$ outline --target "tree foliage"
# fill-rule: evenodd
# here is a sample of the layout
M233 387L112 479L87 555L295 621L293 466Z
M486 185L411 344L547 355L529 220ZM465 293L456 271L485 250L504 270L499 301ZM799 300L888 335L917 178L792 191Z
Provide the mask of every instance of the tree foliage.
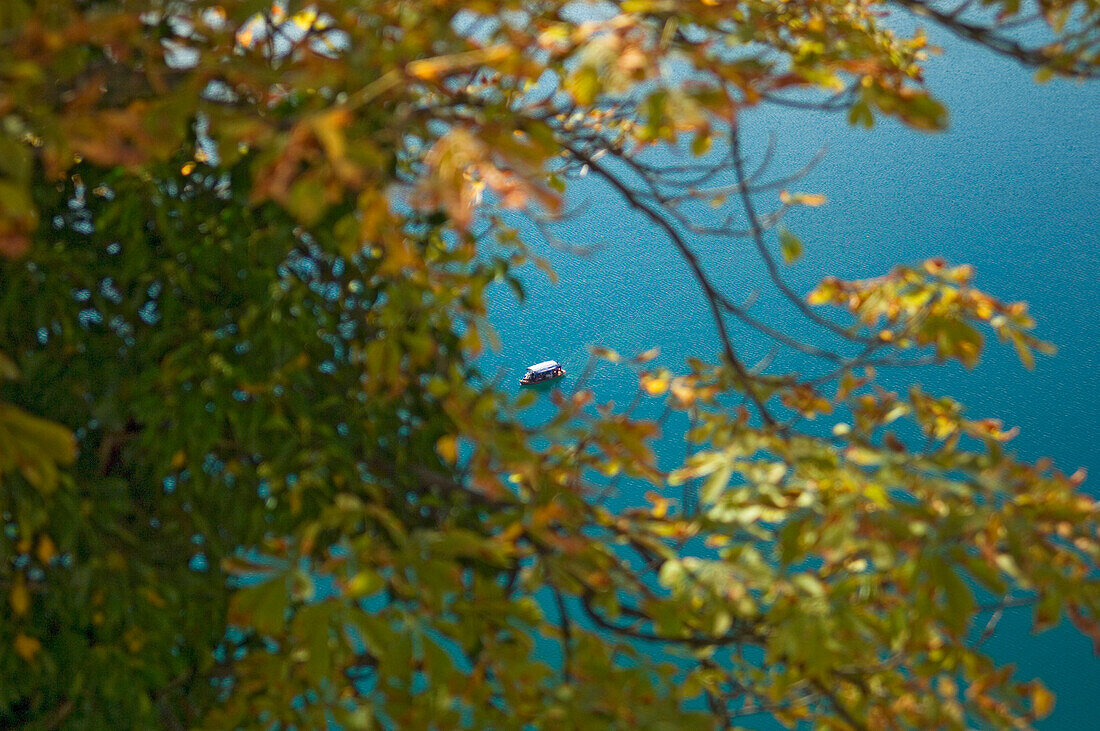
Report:
M841 111L856 125L892 116L922 131L942 128L947 112L922 85L926 37L893 31L889 12L912 11L1046 74L1093 77L1100 66L1100 8L1095 1L934 3L625 0L619 3L453 1L170 2L8 0L0 11L0 726L42 727L586 727L709 728L758 714L831 728L1025 726L1051 712L1053 697L1038 681L1021 683L981 651L1004 611L1029 605L1039 630L1066 618L1100 644L1097 507L1075 476L1016 460L1003 446L1014 432L919 387L900 395L878 384L880 369L954 360L973 367L989 333L1012 345L1026 365L1042 350L1024 304L1003 302L974 288L971 268L932 260L858 283L827 279L805 296L786 284L780 262L798 258L803 243L778 223L790 207L822 205L822 196L788 191L798 177L747 166L741 132L746 109L769 104ZM537 428L524 424L526 398L500 391L473 364L490 333L484 292L534 257L501 210L521 210L550 237L568 179L596 175L675 244L694 274L718 329L717 360L693 359L678 373L601 349L595 354L638 371L639 395L690 417L693 454L670 474L659 470L650 447L662 425L579 387L556 398L556 417ZM749 239L775 287L821 332L821 342L803 342L729 298L693 252L697 239ZM797 373L743 362L727 332L736 319L808 361ZM602 500L622 477L648 486L646 503L615 513ZM648 152L671 145L691 151L683 166ZM674 499L684 484L699 485L698 502Z

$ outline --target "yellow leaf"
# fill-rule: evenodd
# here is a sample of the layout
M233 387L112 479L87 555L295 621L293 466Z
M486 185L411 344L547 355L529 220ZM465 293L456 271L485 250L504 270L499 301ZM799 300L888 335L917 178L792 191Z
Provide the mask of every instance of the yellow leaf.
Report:
M657 518L662 518L667 515L670 502L669 500L652 491L647 491L645 498L654 505L650 513Z
M141 593L150 604L157 608L163 609L167 606L167 602L164 599L156 590L151 587L146 587L142 589Z
M449 74L467 69L505 60L512 54L512 48L506 44L497 44L485 48L413 61L406 66L406 71L410 76L427 81L433 81Z
M294 15L292 20L301 30L308 30L312 28L318 16L316 9L309 9L303 10Z
M780 192L780 201L786 205L802 205L812 207L817 207L825 204L827 200L825 196L821 194L796 193L792 194L785 190Z
M872 466L881 464L883 459L881 454L871 449L854 445L845 450L844 456L852 463L862 466Z
M53 557L57 555L57 551L56 546L52 540L48 535L43 534L39 540L36 554L39 560L43 564L48 564Z
M351 113L346 109L338 109L317 115L312 121L312 128L329 159L336 165L346 167L349 163L345 160L346 142L344 130L349 124L351 120Z
M517 521L511 524L496 536L496 541L504 543L514 543L520 536L524 535L526 529L522 522Z
M144 633L136 626L131 626L124 634L122 638L127 648L133 654L139 653L145 644L145 640Z
M870 483L864 489L864 494L878 506L884 508L888 508L890 504L889 496L885 489L881 484L875 483Z
M455 435L444 435L437 440L436 447L436 451L445 462L453 465L457 460L457 441Z
M641 378L642 388L651 396L658 396L664 393L669 388L670 379L665 375L658 375L656 376L645 374Z
M11 434L17 453L22 452L27 457L33 454L39 458L65 465L72 464L76 457L76 444L71 432L63 426L27 413L16 407L9 404L0 403L0 426L6 427Z
M1055 698L1054 694L1040 683L1035 681L1031 688L1031 702L1033 711L1037 719L1041 719L1046 717L1052 712L1055 702Z
M614 363L620 363L622 359L621 355L617 352L608 348L600 346L590 346L589 351L596 357Z
M29 611L30 605L30 595L21 577L16 579L8 599L13 611L16 616L23 616Z
M672 394L682 407L690 406L695 401L695 390L691 383L684 377L677 377L671 382L670 386Z
M578 69L569 78L566 83L566 88L574 97L578 105L587 106L594 102L600 88L600 78L595 68L586 65Z
M17 380L20 376L19 370L13 360L0 350L0 379L7 380Z
M799 238L784 228L780 230L779 238L781 247L782 256L786 264L792 264L801 257L803 249L802 244Z
M353 576L347 585L346 590L347 595L354 597L361 597L374 593L383 587L385 583L380 575L373 571L361 571Z
M178 450L172 457L170 465L172 469L180 469L184 467L186 463L186 453L182 450Z
M712 144L712 140L709 134L697 133L692 141L691 150L694 156L702 156L706 154L710 151Z
M945 259L938 257L926 260L922 264L924 269L930 274L934 276L938 276L942 272L946 265Z
M243 27L236 35L236 40L239 45L247 48L252 44L254 33L254 25L251 21Z
M23 634L19 634L15 636L13 645L16 653L27 662L30 662L41 649L41 642L37 639Z

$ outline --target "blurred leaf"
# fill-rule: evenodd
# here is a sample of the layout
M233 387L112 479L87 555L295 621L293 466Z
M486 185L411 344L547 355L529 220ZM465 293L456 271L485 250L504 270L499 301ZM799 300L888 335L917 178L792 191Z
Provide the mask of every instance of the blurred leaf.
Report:
M811 207L817 207L825 204L827 200L825 196L820 194L796 193L792 193L785 190L780 192L780 201L786 205L801 205Z
M1037 719L1042 719L1048 717L1054 708L1055 702L1055 696L1047 688L1037 681L1031 684L1031 695L1030 699L1033 711Z
M42 646L41 642L35 638L21 633L15 635L13 642L14 649L17 655L27 662L31 662L41 650Z
M576 103L582 106L591 105L595 100L600 88L600 83L597 70L591 66L582 65L566 79L565 89L571 93Z
M457 440L455 435L444 435L437 440L436 445L436 451L445 462L453 465L457 460Z
M285 613L289 599L285 581L280 575L252 586L235 591L230 601L230 613L234 621L244 626L253 628L262 635L279 636L285 627Z
M784 260L788 265L793 263L801 257L803 250L801 240L782 227L779 234L781 249Z

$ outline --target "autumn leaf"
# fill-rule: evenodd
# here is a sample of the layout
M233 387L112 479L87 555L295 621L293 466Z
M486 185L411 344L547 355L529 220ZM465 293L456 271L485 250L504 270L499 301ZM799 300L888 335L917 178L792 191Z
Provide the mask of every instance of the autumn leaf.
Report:
M798 260L802 254L802 243L797 237L790 233L787 229L782 228L779 235L781 250L785 263L791 264Z
M436 450L440 457L448 464L454 464L457 460L457 441L455 435L444 435L437 440L436 445Z
M592 104L595 100L600 87L598 72L595 68L586 65L580 67L567 78L565 89L571 93L577 104L584 106Z
M589 349L593 356L614 363L618 363L622 361L622 356L617 352L609 348L601 346L590 346Z
M780 192L780 201L785 205L801 205L811 207L816 207L824 205L827 199L823 194L793 193L784 190Z
M151 13L141 3L17 3L4 16L0 82L0 490L12 559L0 571L4 609L0 717L35 726L97 727L105 707L119 726L235 728L254 718L278 728L712 728L744 714L774 725L1023 728L1053 711L1053 695L985 655L979 639L997 597L1033 597L1036 630L1070 619L1084 642L1097 641L1097 504L1082 477L1015 457L1002 445L1015 431L917 387L899 397L871 366L944 360L974 365L988 340L1016 349L1025 365L1047 350L1026 307L979 291L975 269L935 258L850 281L826 276L803 304L754 246L713 249L736 233L772 231L792 206L823 206L824 195L783 190L766 212L764 198L799 178L758 142L770 108L821 102L867 127L884 115L924 131L944 126L948 114L923 86L928 38L894 25L879 4L670 2L496 4L465 1L309 5L248 1ZM646 271L649 232L671 239L700 286L684 289L683 312L639 338L673 343L687 370L658 367L656 347L631 358L594 346L592 379L571 393L519 392L483 347L517 362L563 327L587 341L618 334L577 326L546 305L545 246L606 237L608 224L628 232L640 267L604 267L554 251L564 278L618 288L618 275L665 280L666 271ZM967 19L967 38L1057 75L1096 75L1089 44L1073 44L1078 1L1036 16L1039 35L1006 25L1003 0ZM507 285L539 323L529 342L492 330ZM788 321L753 303L757 291L795 302ZM782 228L771 250L793 265L804 247ZM713 335L696 354L681 351L684 324ZM231 668L232 682L197 689L212 670ZM617 404L607 393L624 385L635 396ZM754 327L777 345L758 347Z
M57 548L50 536L44 534L39 537L36 553L36 556L42 564L49 564L52 559L57 555Z
M659 396L663 394L668 390L671 379L670 375L666 370L662 369L654 373L643 373L640 377L640 382L642 387L649 396Z
M36 638L20 633L15 635L13 642L13 646L16 654L29 664L41 650L42 646L41 642Z
M11 586L8 600L13 612L16 617L25 616L28 612L30 608L30 595L25 583L20 576Z
M12 259L22 256L29 249L30 243L30 237L25 233L8 230L0 230L0 255Z
M1054 708L1055 702L1055 696L1044 686L1040 682L1036 681L1031 684L1030 699L1033 711L1037 719L1042 719L1048 717Z

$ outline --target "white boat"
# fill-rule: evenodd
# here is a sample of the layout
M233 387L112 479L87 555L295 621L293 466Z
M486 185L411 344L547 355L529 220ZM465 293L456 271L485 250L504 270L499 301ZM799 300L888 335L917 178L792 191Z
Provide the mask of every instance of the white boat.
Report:
M555 379L565 375L565 370L560 364L553 360L549 360L528 367L526 373L520 380L520 385L529 385Z

